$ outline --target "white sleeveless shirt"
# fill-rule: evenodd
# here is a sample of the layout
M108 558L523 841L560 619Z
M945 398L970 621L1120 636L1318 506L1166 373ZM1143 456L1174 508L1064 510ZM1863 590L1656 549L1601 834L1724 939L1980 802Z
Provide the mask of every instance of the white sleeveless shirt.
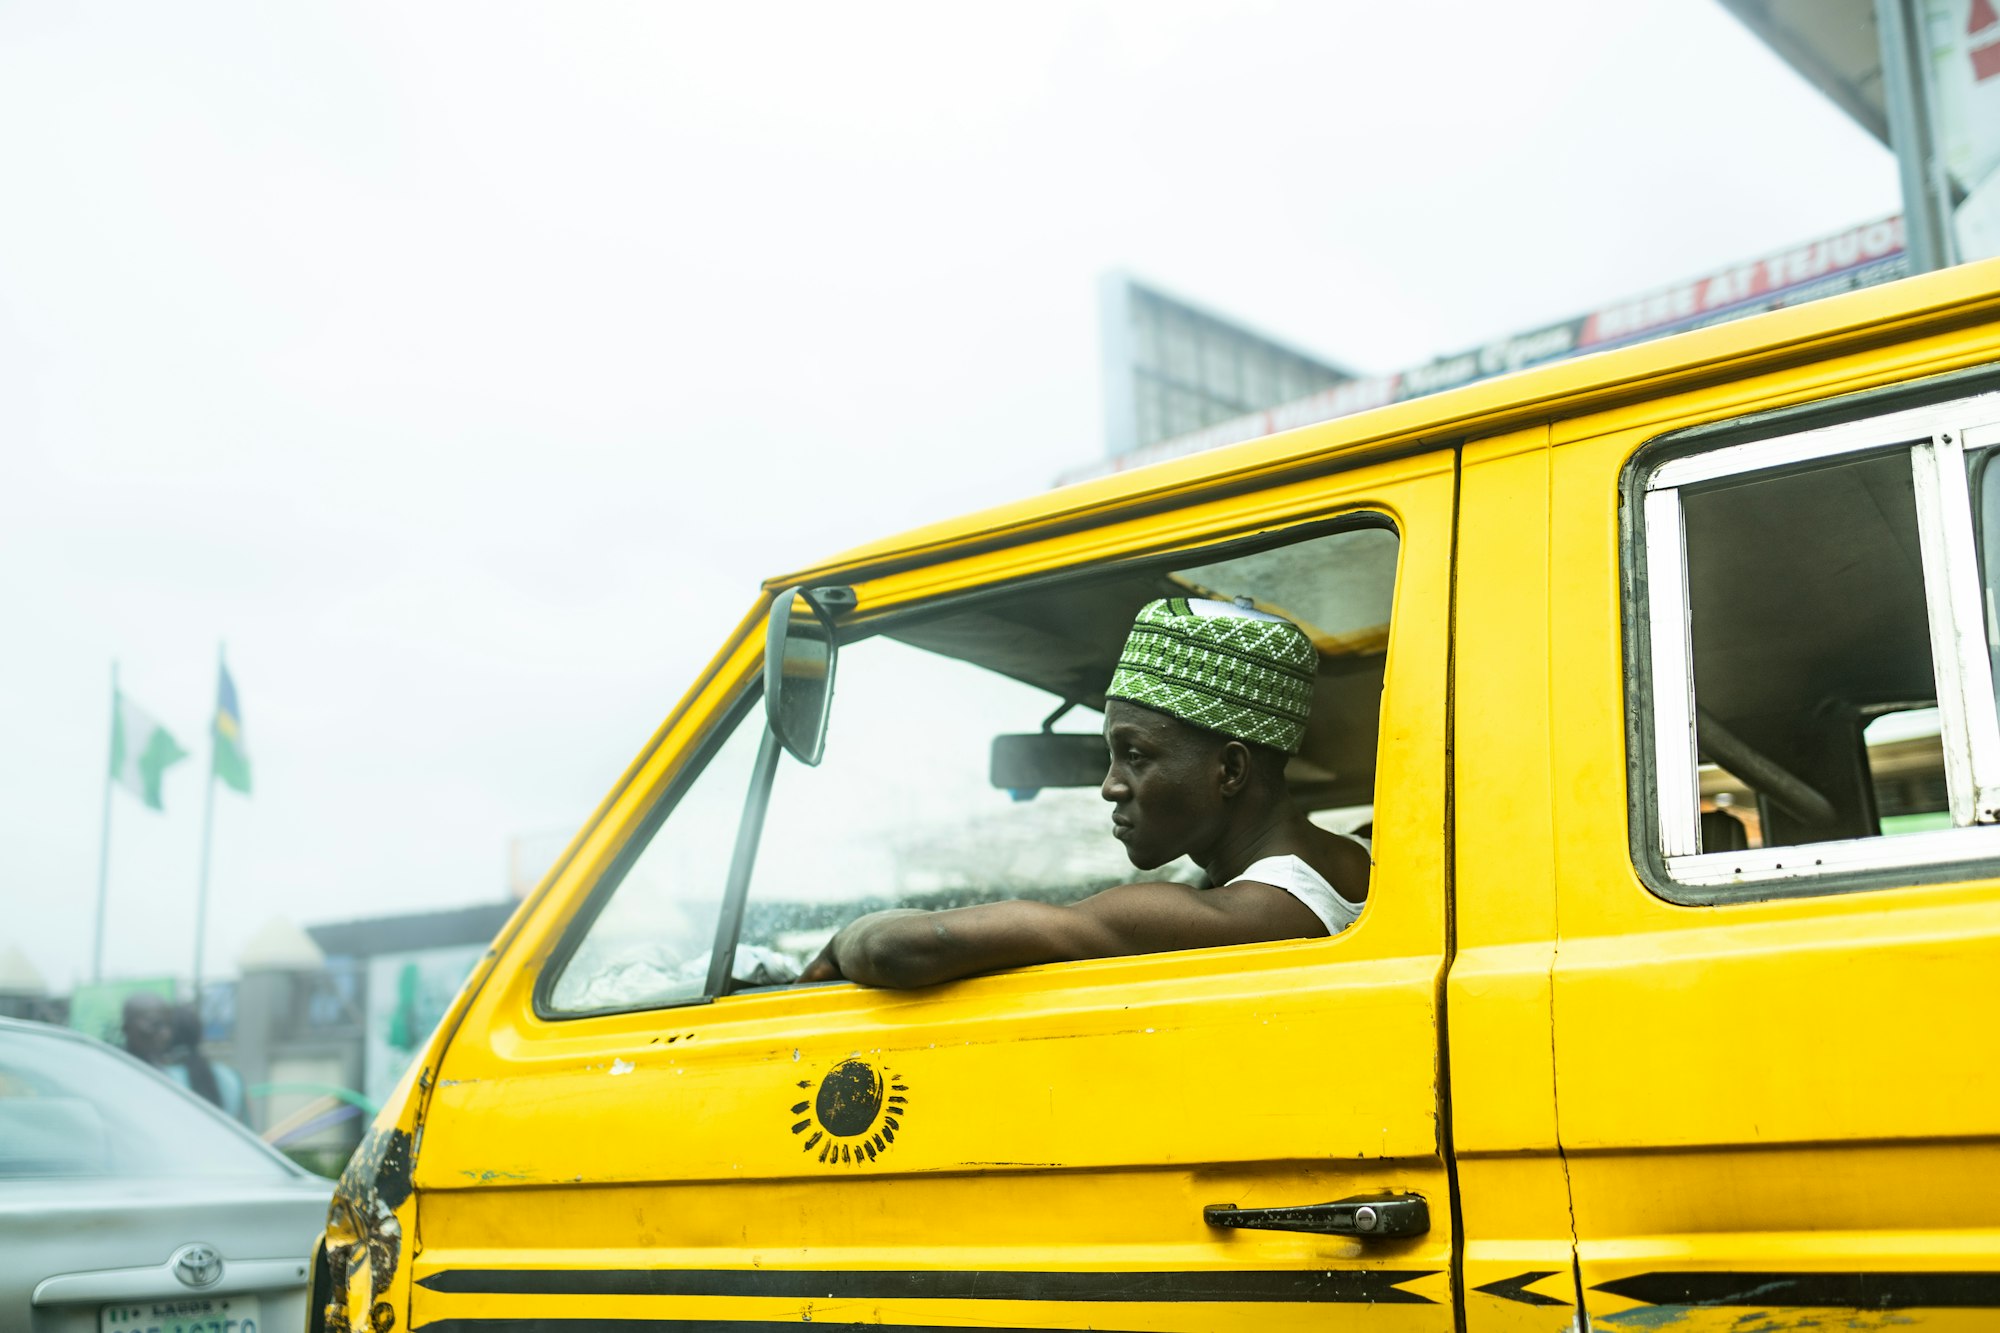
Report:
M1311 910L1324 924L1329 935L1337 934L1355 921L1361 913L1362 905L1351 902L1340 895L1325 878L1294 854L1262 858L1252 863L1231 884L1248 881L1276 886L1291 894Z

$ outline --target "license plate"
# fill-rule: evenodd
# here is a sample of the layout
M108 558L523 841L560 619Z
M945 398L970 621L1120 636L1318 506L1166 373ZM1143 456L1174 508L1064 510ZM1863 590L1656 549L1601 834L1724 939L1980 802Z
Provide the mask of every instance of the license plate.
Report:
M236 1295L201 1298L193 1297L153 1302L129 1302L101 1307L99 1333L259 1333L259 1300L253 1296Z

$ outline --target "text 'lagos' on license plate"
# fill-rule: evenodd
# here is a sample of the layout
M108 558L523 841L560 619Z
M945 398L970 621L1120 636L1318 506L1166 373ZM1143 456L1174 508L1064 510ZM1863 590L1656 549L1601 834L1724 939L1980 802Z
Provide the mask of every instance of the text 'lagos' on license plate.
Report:
M255 1296L192 1297L151 1302L137 1301L105 1305L100 1310L99 1333L259 1333L259 1302Z

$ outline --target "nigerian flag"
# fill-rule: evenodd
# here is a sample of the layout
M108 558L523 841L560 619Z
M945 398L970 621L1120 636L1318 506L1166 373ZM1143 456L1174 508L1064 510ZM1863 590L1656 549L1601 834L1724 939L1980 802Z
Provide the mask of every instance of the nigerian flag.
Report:
M119 692L114 695L113 730L109 776L155 810L162 810L162 779L167 768L185 758L187 753L155 719Z
M251 768L243 735L240 709L233 680L225 667L220 665L216 711L213 723L213 775L238 792L248 794L251 789Z

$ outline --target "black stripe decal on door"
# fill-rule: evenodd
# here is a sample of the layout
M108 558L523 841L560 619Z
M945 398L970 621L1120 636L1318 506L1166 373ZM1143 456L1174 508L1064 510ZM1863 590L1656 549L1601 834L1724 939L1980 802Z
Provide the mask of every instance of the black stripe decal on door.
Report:
M1897 1272L1653 1272L1599 1284L1593 1289L1655 1305L1730 1307L1805 1307L1868 1310L1923 1308L2000 1309L2000 1272Z
M1532 1284L1557 1275L1561 1270L1538 1270L1526 1272L1478 1286L1474 1290L1508 1300L1529 1305L1566 1305L1570 1302L1529 1290Z
M1051 1271L676 1269L451 1269L425 1276L417 1285L438 1293L570 1296L725 1296L881 1300L912 1299L1085 1301L1102 1302L1289 1302L1433 1304L1431 1298L1401 1289L1399 1285L1440 1271L1373 1269L1243 1271L1237 1270L1089 1272Z

